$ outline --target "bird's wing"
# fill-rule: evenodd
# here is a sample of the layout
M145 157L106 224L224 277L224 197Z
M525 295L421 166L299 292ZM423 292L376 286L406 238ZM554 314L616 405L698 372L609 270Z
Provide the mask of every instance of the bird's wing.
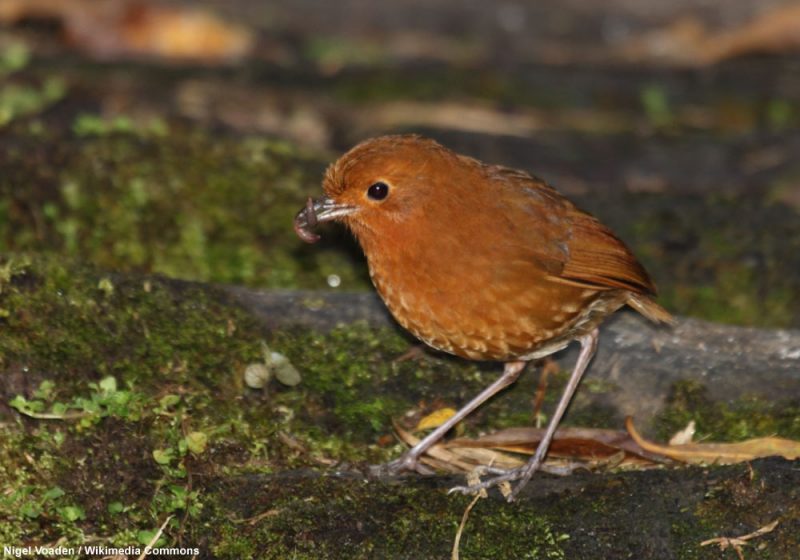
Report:
M610 289L623 289L642 294L655 294L655 286L644 269L624 243L594 217L580 210L553 188L544 182L521 171L493 165L488 171L492 178L513 187L512 206L509 213L510 219L526 225L515 228L522 233L518 242L525 245L530 258L546 272L550 279L562 283L603 290Z
M592 216L574 207L569 216L571 224L571 235L567 242L569 249L569 257L560 275L563 279L581 282L600 288L619 288L642 294L656 294L655 286L645 270L628 248L605 226Z

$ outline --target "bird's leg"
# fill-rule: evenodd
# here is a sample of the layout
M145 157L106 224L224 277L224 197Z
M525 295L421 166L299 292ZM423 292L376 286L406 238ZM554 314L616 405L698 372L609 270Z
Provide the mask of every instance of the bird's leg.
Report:
M580 381L596 351L599 332L596 328L588 334L580 338L581 350L569 380L542 439L539 444L535 453L523 468L519 481L509 497L509 501L513 501L539 467L544 459L556 430L569 404Z
M598 338L598 328L578 339L581 345L581 350L573 370L559 402L535 453L525 465L502 474L474 486L457 487L450 490L465 493L473 493L481 489L492 487L507 481L519 480L516 486L508 497L508 501L513 501L535 472L540 468L556 430L588 365L596 351Z
M370 470L372 475L397 474L403 471L418 471L425 474L429 473L419 465L419 459L426 451L443 437L448 431L495 394L504 388L515 382L527 363L523 361L514 361L505 364L503 374L450 418L405 453L400 458L385 464L372 466Z

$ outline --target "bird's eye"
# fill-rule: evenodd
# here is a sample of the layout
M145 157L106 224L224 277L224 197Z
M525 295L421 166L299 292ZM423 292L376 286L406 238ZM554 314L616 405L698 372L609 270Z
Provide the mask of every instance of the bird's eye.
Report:
M389 187L386 183L382 182L376 182L369 187L367 191L367 195L370 199L379 201L385 199L389 191Z

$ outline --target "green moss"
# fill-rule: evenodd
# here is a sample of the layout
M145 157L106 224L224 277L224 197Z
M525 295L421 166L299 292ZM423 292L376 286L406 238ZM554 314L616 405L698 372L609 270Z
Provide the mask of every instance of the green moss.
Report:
M195 518L203 509L205 488L190 478L235 470L267 470L313 462L313 454L298 455L287 449L281 434L290 433L309 444L310 454L347 448L351 456L364 457L358 445L339 443L349 432L335 436L330 427L317 425L315 416L304 412L307 402L323 402L326 395L316 394L312 367L308 377L312 382L292 390L271 384L266 395L244 389L241 377L247 364L262 360L263 334L255 321L212 290L155 278L131 277L123 279L85 267L48 259L20 257L6 258L0 267L0 305L4 335L0 340L0 366L9 379L1 399L26 415L2 426L5 433L0 448L3 476L0 507L9 521L0 527L4 535L26 534L26 538L47 541L69 535L69 543L82 541L80 534L90 521L108 537L155 530L167 514L178 514L172 527ZM343 407L344 421L373 421L387 412L374 400ZM50 488L61 488L61 495L48 498ZM57 518L42 513L49 509L63 512ZM10 419L10 408L2 408L0 414Z
M160 273L185 279L275 287L325 287L328 274L339 275L343 289L363 288L369 285L362 259L351 243L349 251L330 242L349 238L336 227L326 231L323 242L312 248L300 241L292 230L292 219L308 195L320 193L319 183L324 163L287 148L286 143L254 138L211 137L204 132L158 123L138 123L121 117L108 122L90 115L80 115L75 122L77 133L53 134L41 138L19 131L17 141L8 150L0 185L0 251L33 251L74 256L113 270ZM59 162L56 167L41 166L42 159Z
M39 86L28 86L10 83L0 87L0 127L4 126L17 119L41 112L46 108L52 105L63 97L65 93L65 86L63 82L55 77L46 81Z
M344 66L357 65L372 65L386 61L386 53L382 51L381 45L375 42L347 40L342 38L326 37L317 36L312 38L305 46L305 55L326 71L335 71Z
M143 542L170 514L169 545L179 535L220 557L310 558L447 556L468 498L448 495L441 486L453 483L412 477L400 484L315 476L299 468L337 461L382 461L400 452L375 443L390 430L391 419L422 403L460 405L499 373L496 365L481 366L438 356L400 362L391 360L407 349L408 340L393 330L373 330L362 323L324 335L300 330L277 332L267 337L270 349L286 354L302 374L302 383L290 389L272 381L261 393L244 388L241 379L246 365L263 359L264 334L250 317L212 289L156 278L120 278L94 269L41 258L17 257L0 262L0 308L5 310L0 350L6 380L2 402L23 395L27 417L0 408L0 535L12 540L77 543L97 534L105 544ZM573 531L575 519L602 528L612 512L619 517L634 491L644 497L658 491L650 473L637 473L633 479L596 477L597 487L538 501L535 509L486 499L473 509L460 544L463 557L579 558L587 546L614 553L622 550L615 533L601 532L591 538ZM673 523L673 538L693 551L699 538L729 527L736 514L725 514L733 500L743 512L753 501L732 487L708 495L708 505L683 512L682 518L698 517L692 524ZM467 431L489 428L529 407L536 375L524 375L521 386L499 396L468 421ZM683 427L679 411L699 409L726 420L726 409L707 401L700 388L688 386L673 395L673 423ZM796 430L796 411L772 420L749 409L736 410L751 419L764 418L754 427L720 424L719 433L737 435L757 430ZM673 498L663 499L661 509L632 513L631 522L643 526L672 514ZM38 421L36 413L85 413L72 419ZM763 508L747 522L770 517Z
M14 141L9 143L0 180L0 251L33 251L76 256L103 267L124 272L160 273L178 278L265 287L327 288L328 277L338 275L343 289L370 289L365 264L359 250L342 227L325 227L322 243L310 247L298 240L291 228L292 218L308 194L319 194L319 179L329 156L309 156L288 143L258 138L211 137L207 131L156 119L155 124L122 117L107 120L92 114L78 114L72 120L72 130L60 133L49 124L34 133L29 125L14 127ZM677 196L666 203L663 195L646 194L598 203L604 219L629 242L660 285L662 303L674 312L730 323L772 326L793 326L800 320L798 243L800 239L797 216L790 207L753 196ZM375 72L363 83L351 76L336 78L349 86L381 84L381 72ZM500 88L492 93L502 99L505 86L473 79L476 87ZM393 88L398 75L390 72L385 77ZM634 223L630 216L643 217Z
M310 400L293 404L311 424L322 427L346 441L371 444L390 431L392 419L419 405L424 405L429 410L441 406L459 406L475 395L500 373L499 366L478 367L477 364L441 356L402 361L394 360L408 349L409 339L395 330L383 329L375 330L363 323L355 323L323 335L301 331L278 332L270 342L270 346L287 355L304 373L303 383L311 393L296 397ZM492 403L469 423L473 428L502 425L497 416L518 403L508 394ZM371 460L384 460L398 450L376 448L372 444L368 455ZM348 456L353 450L337 449L338 457Z
M144 123L139 123L123 115L108 119L98 115L84 113L77 116L73 125L73 131L78 136L105 136L113 134L135 134L144 137L152 135L157 136L165 136L168 131L167 124L161 120L156 118Z
M391 420L426 399L452 399L455 406L479 391L498 371L480 371L475 365L452 359L392 360L408 348L408 340L393 330L373 330L363 324L339 328L326 335L303 331L282 331L269 336L270 349L284 353L302 373L302 384L289 389L273 381L263 393L243 388L242 376L247 364L262 360L265 335L255 321L213 289L156 278L111 275L95 269L54 259L14 256L0 262L0 305L4 335L0 340L0 366L9 376L2 399L25 414L3 428L9 433L0 446L4 472L15 474L4 479L2 507L12 521L0 528L8 536L21 532L44 540L68 533L77 542L90 519L107 535L128 535L155 529L168 513L194 520L206 508L206 487L196 479L209 480L218 473L265 472L310 464L317 460L383 461L400 450L376 445L377 440L391 431ZM57 519L39 514L49 505L65 514ZM60 487L64 494L46 502L49 488ZM20 514L21 502L36 504L39 510ZM0 409L8 419L11 409ZM36 456L36 466L25 459Z
M0 87L0 129L17 120L40 113L64 97L66 90L65 82L58 76L49 76L36 83L27 83L10 79L11 75L23 69L30 63L30 52L24 44L15 42L5 43L0 46L0 80L4 80Z
M766 111L766 119L771 128L777 130L785 130L798 120L796 115L798 107L797 102L784 99L771 99L766 104L765 113Z
M461 516L471 497L447 496L442 490L417 486L399 486L321 478L315 481L276 481L260 487L262 498L254 503L250 499L246 518L228 521L213 552L221 558L241 557L242 553L265 558L413 558L448 557ZM561 546L568 536L554 531L546 516L512 507L496 501L486 500L478 503L471 513L464 530L460 547L461 557L562 559L566 557ZM224 511L240 492L250 491L249 485L234 485L217 494ZM380 508L372 508L368 516L357 504L380 503ZM305 496L303 500L295 499L298 494ZM257 510L259 501L265 509Z
M317 459L360 462L385 460L400 453L400 446L382 447L377 442L390 432L392 419L421 404L460 406L499 374L499 365L480 366L462 360L428 356L417 360L393 361L408 348L409 340L396 331L357 324L335 329L327 335L302 330L278 331L266 337L250 317L212 289L156 278L115 276L91 268L49 259L17 256L5 259L0 267L0 309L4 310L0 365L11 380L3 397L26 415L13 424L3 446L3 469L16 475L7 479L5 511L17 511L21 499L43 506L47 490L56 486L64 491L53 507L63 508L65 519L11 515L14 522L2 527L8 535L18 531L48 539L61 532L77 535L91 519L108 535L122 535L155 529L167 514L188 512L188 520L202 515L208 504L207 488L196 479L211 480L216 473L267 472L316 463ZM272 382L263 393L244 388L241 377L248 363L261 361L265 337L271 349L285 354L303 375L301 384L291 389ZM499 427L529 409L534 375L528 375L521 389L498 396L468 423L470 431ZM38 458L35 469L23 459L31 453ZM61 418L54 427L37 418ZM29 487L29 495L14 491ZM83 465L77 476L75 464Z
M742 465L707 471L698 468L675 471L654 471L590 477L579 484L569 480L553 485L560 490L533 492L529 503L509 504L497 499L480 500L472 510L464 528L459 549L463 558L581 558L599 554L605 557L642 557L719 558L719 549L699 546L702 541L717 536L739 535L754 530L780 516L781 524L775 533L756 542L764 556L779 558L797 544L798 511L791 507L777 513L770 497L781 490L781 479L772 468L768 484L760 479L760 471L770 465L763 461L749 467ZM389 484L344 477L277 477L227 479L215 489L207 516L224 520L211 550L219 557L255 556L267 558L396 558L447 557L450 553L457 526L470 498L443 492L448 481L432 482L415 477ZM796 494L796 489L783 487L783 491ZM574 485L579 491L564 490Z
M18 42L12 42L3 45L0 49L0 77L6 77L7 75L25 68L29 64L31 55L30 51L24 43Z
M672 205L665 207L663 197L650 194L624 197L614 203L607 200L593 203L610 210L600 217L627 241L659 286L659 301L672 312L719 322L755 326L788 327L800 324L800 256L800 222L793 208L754 196L712 195L677 196ZM630 215L641 216L640 221L630 222Z
M758 547L759 557L780 559L793 557L800 545L800 538L797 529L800 525L800 508L797 501L798 491L792 487L782 487L778 480L765 481L760 475L760 468L742 467L739 476L712 482L707 489L703 500L697 503L693 513L706 535L721 536L740 536L757 530L774 521L779 521L776 530L750 542ZM778 508L775 504L775 497L779 494L790 498ZM712 550L720 550L715 546Z
M782 437L800 439L800 402L775 402L753 397L740 399L730 402L715 401L711 399L705 386L698 381L682 381L674 384L670 391L666 406L655 422L659 439L666 440L679 430L683 429L691 420L695 420L697 432L695 440L708 439L712 441L738 441L756 437L764 437L778 434Z
M656 127L666 127L675 124L676 118L669 101L668 92L657 84L651 84L644 87L640 94L640 98L643 110L651 124Z
M762 285L757 272L747 265L730 265L726 263L720 263L713 284L678 285L665 289L663 297L667 305L687 310L696 316L724 323L745 325L762 322L767 320L777 325L791 325L795 317L796 298L788 286L775 286L765 294L762 290Z

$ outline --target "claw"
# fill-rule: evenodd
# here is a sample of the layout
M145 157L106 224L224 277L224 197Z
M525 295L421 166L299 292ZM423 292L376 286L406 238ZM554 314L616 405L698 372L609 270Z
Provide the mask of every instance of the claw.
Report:
M407 453L397 459L383 464L369 466L369 474L374 477L395 476L404 472L416 472L423 475L431 475L435 472L418 461L418 458Z

